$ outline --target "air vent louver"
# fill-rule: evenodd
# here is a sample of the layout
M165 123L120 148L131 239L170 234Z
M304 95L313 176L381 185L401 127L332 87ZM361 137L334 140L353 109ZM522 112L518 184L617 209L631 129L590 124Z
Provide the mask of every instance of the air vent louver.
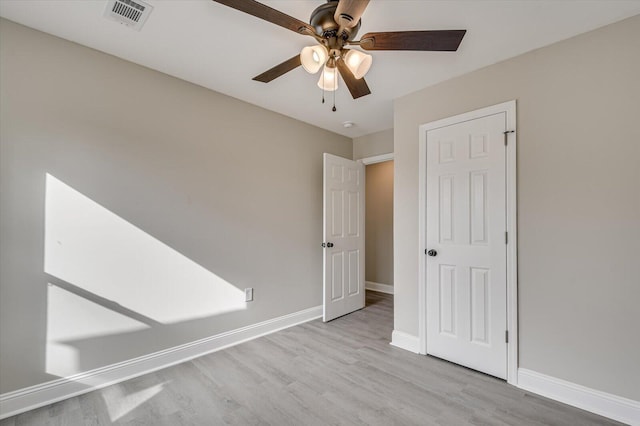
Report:
M104 15L105 17L137 30L140 30L154 7L144 2L137 0L109 0L106 7Z

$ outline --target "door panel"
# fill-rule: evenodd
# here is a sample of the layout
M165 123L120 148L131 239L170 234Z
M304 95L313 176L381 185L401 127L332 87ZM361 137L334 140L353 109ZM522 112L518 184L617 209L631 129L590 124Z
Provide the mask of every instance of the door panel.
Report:
M506 378L507 364L507 346L504 338L506 327L506 247L505 242L506 220L506 176L504 139L505 113L493 115L427 131L427 233L426 238L427 248L437 251L437 256L427 256L426 272L427 312L427 353L470 367L501 378Z
M348 274L349 279L348 292L349 296L357 295L360 290L359 279L360 260L359 250L353 250L348 252L348 257L349 261L348 263L349 267Z
M364 307L365 300L364 281L364 166L360 163L324 153L324 241L326 245L324 249L324 293L323 320L328 321Z
M341 237L343 233L343 191L339 190L331 190L331 237Z
M489 270L484 268L478 268L470 267L471 277L471 341L475 343L480 343L489 344L488 331L490 327L489 308L489 294L490 290L489 283Z
M487 170L470 172L471 200L470 214L471 236L470 244L475 245L485 245L488 243L487 236L487 229L488 225L487 220L486 202L487 190Z
M456 293L455 289L456 285L456 267L453 265L444 265L440 264L439 285L439 304L440 314L439 318L440 322L439 327L440 332L454 336L456 335L456 330L455 323L457 315L456 314Z
M331 267L332 271L331 278L331 301L336 301L342 299L343 297L344 281L343 283L344 271L344 261L343 263L344 255L342 252L335 252L331 254Z
M348 234L346 234L350 237L358 237L360 229L360 219L359 221L360 213L360 195L358 192L350 191L348 193Z

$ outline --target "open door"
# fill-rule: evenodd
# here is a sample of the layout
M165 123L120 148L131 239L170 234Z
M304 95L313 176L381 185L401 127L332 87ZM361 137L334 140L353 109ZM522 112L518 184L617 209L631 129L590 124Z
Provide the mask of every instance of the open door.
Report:
M364 165L348 159L325 153L324 158L323 200L323 236L323 291L324 295L323 318L325 322L347 314L364 307L365 303L364 272Z

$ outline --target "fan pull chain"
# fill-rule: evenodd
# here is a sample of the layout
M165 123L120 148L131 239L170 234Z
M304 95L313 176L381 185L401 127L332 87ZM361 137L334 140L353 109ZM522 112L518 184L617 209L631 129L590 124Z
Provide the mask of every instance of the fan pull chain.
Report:
M334 88L333 95L333 104L332 111L335 112L337 110L335 104L335 94L336 90Z
M332 111L334 112L337 110L335 104L335 94L337 90L337 73L338 72L334 73L334 81L333 100L333 104Z
M325 91L324 87L325 85L325 74L323 69L322 74L323 81L322 88L322 102L324 105L325 101L324 93Z

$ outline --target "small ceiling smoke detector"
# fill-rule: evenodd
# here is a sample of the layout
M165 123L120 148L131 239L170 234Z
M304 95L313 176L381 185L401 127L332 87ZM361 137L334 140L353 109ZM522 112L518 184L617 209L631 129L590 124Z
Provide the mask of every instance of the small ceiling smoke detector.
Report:
M120 23L138 31L142 28L153 8L151 5L139 0L108 0L104 14L105 17L109 19Z
M343 127L346 128L350 128L354 126L355 124L354 122L350 121L346 121L344 122L343 123Z

